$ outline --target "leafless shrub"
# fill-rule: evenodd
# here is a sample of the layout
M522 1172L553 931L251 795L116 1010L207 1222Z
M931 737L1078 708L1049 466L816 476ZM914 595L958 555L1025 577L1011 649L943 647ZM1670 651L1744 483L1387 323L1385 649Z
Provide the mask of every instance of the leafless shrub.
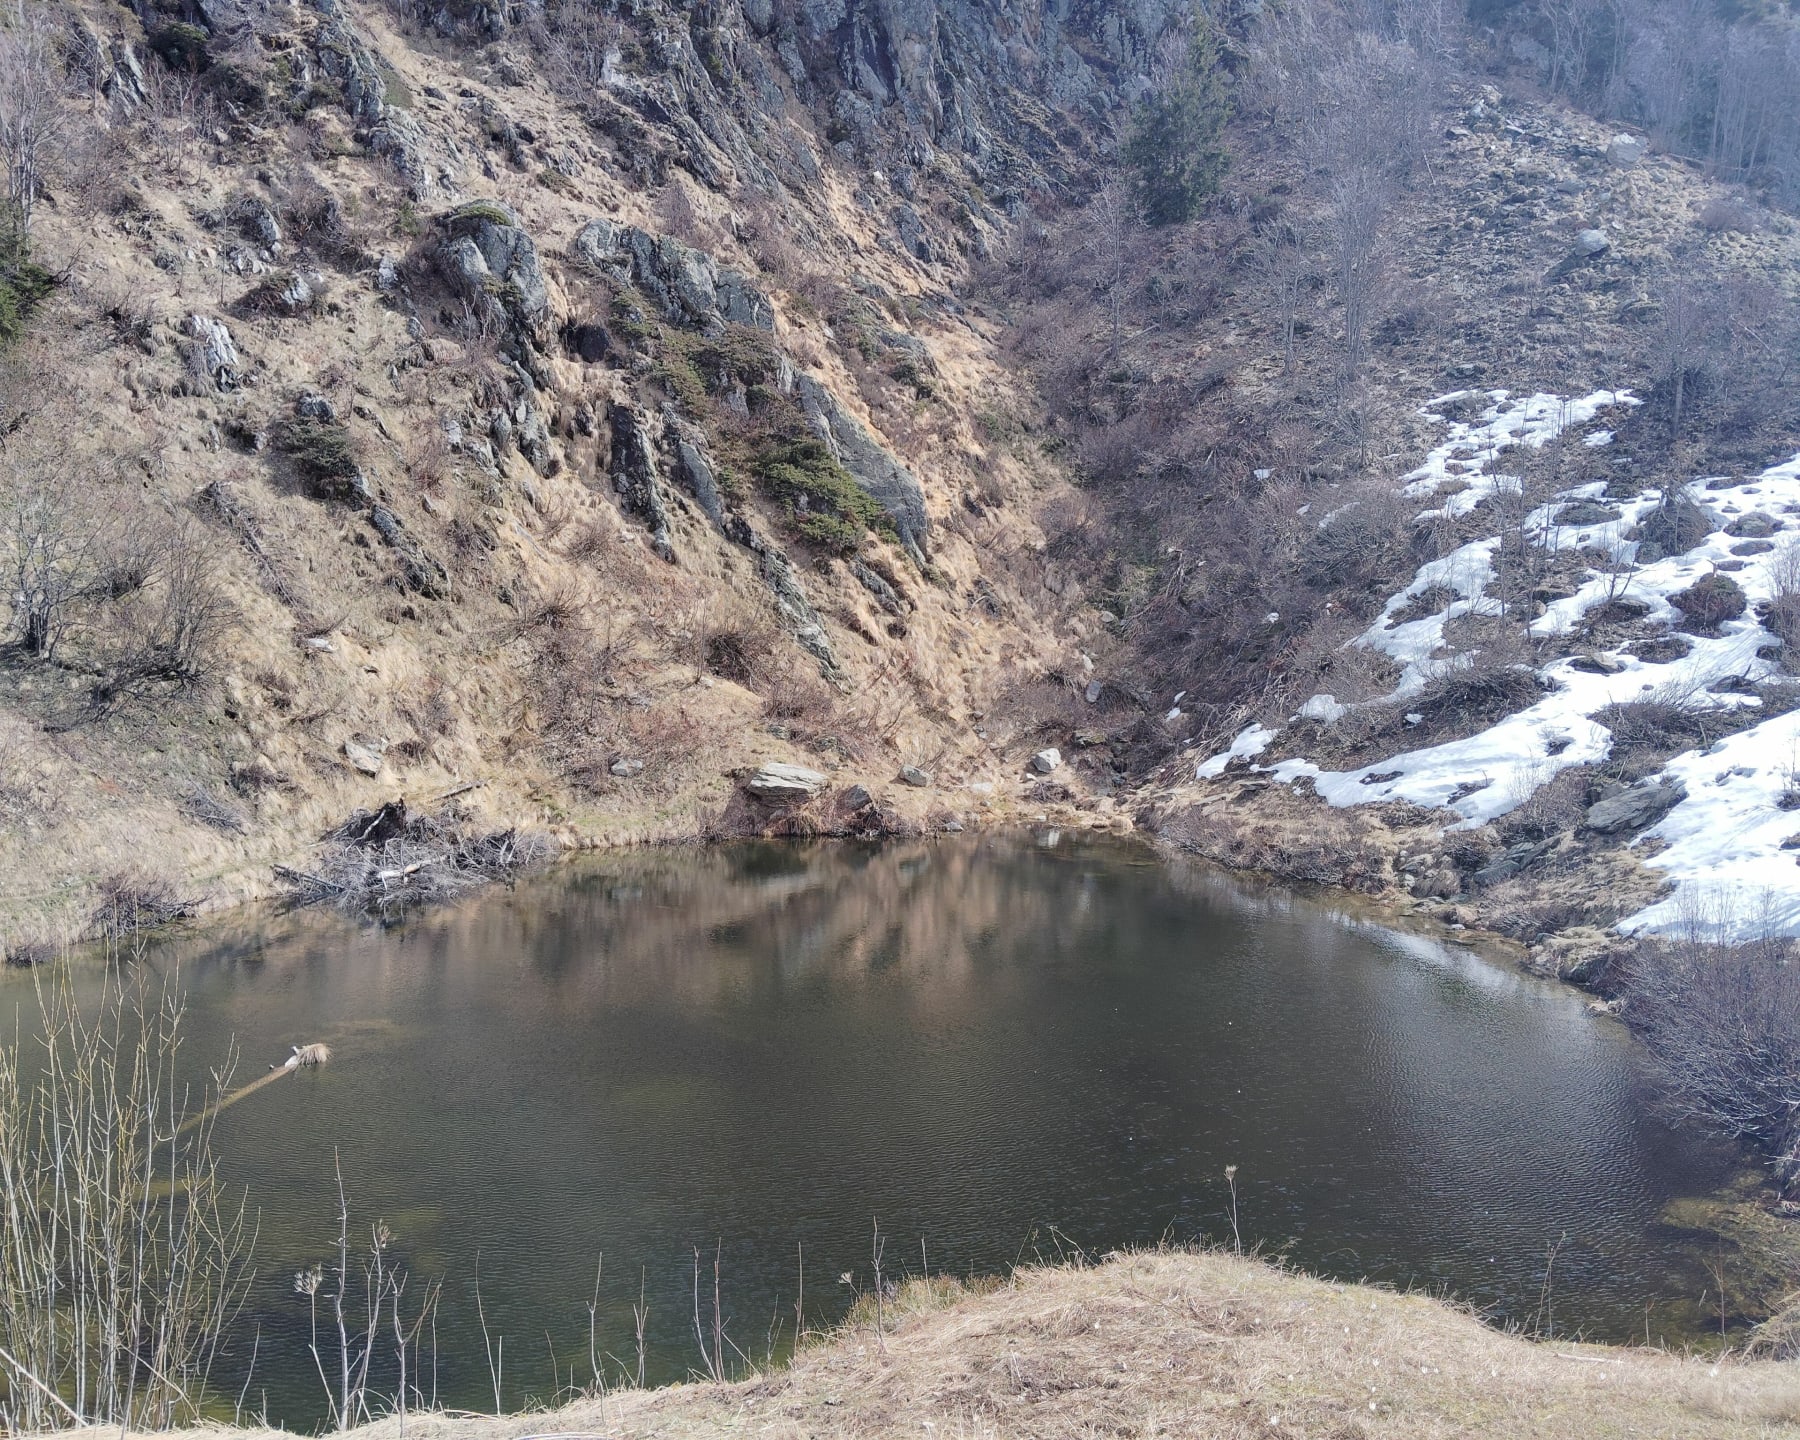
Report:
M222 799L203 787L196 785L185 791L180 798L179 805L183 813L202 824L226 834L244 834L248 828L247 818L239 808Z
M1760 229L1760 217L1756 208L1738 197L1720 196L1711 199L1702 207L1696 218L1696 224L1710 233L1732 232L1749 234Z
M448 438L439 424L428 421L414 429L405 442L405 466L409 479L422 493L435 493L452 474L454 461Z
M90 703L98 711L158 691L182 691L207 681L222 643L235 621L235 612L217 579L214 561L202 535L187 522L175 521L161 527L126 553L137 583L110 613L111 649L104 673L92 691Z
M1532 775L1529 793L1501 822L1502 836L1509 842L1544 839L1575 828L1585 813L1590 772L1586 767L1572 767L1560 771L1546 780Z
M27 655L49 661L83 620L86 609L102 592L108 555L116 551L121 518L116 505L89 503L66 477L39 463L10 468L0 483L0 519L5 526L0 565L10 612L8 633Z
M198 899L182 897L167 878L127 870L102 879L99 886L100 901L90 916L90 931L108 944L116 944L143 931L157 928L178 919L191 918L197 911Z
M291 786L293 782L290 776L278 770L261 758L234 764L230 769L229 783L234 792L251 798L267 790L285 789Z
M1671 1095L1690 1116L1720 1136L1748 1144L1767 1159L1785 1190L1800 1179L1800 968L1790 943L1777 939L1730 947L1689 939L1644 942L1624 967L1625 1015L1658 1064Z
M78 1002L66 977L37 989L36 1039L16 1039L0 1047L0 1166L9 1203L0 1209L0 1348L11 1372L0 1392L0 1425L10 1434L39 1433L74 1425L152 1431L200 1421L215 1359L245 1299L253 1234L240 1196L234 1203L218 1171L211 1117L229 1082L230 1064L196 1089L177 1070L182 1037L179 1002L109 978L98 1007Z
M1706 744L1737 727L1729 710L1710 705L1691 689L1670 684L1647 693L1640 699L1608 705L1590 717L1608 728L1612 736L1610 759L1616 764L1648 755L1660 755Z
M1475 656L1470 664L1454 668L1430 681L1418 694L1406 700L1408 711L1422 715L1425 723L1445 718L1463 726L1485 727L1536 702L1543 694L1535 674L1528 666L1513 664L1496 646Z
M707 626L699 637L700 662L708 673L752 689L761 689L771 677L772 668L783 638L776 626L761 613L751 612L728 621Z
M1787 544L1773 559L1769 572L1772 589L1771 597L1759 607L1759 617L1767 628L1780 639L1790 659L1800 650L1800 541Z
M613 548L615 532L602 521L590 519L574 523L563 535L561 545L564 555L580 563L595 564Z

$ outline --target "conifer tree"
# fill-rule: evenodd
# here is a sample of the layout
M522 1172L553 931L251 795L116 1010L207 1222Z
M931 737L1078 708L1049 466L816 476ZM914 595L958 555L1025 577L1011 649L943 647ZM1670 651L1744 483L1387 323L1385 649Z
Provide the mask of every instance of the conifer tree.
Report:
M1184 53L1135 112L1122 156L1130 170L1139 206L1148 224L1160 226L1184 222L1197 214L1205 199L1217 191L1229 160L1221 141L1232 105L1212 25L1204 14L1197 14Z

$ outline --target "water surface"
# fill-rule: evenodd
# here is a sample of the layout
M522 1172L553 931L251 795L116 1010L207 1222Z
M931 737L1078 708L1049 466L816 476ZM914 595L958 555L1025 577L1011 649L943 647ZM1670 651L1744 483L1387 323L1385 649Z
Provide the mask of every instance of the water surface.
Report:
M161 954L189 990L189 1056L210 1062L235 1037L254 1071L302 1041L328 1041L335 1061L264 1089L221 1117L219 1145L263 1217L248 1328L262 1328L254 1387L276 1420L315 1425L324 1408L292 1272L328 1258L335 1235L334 1155L359 1229L385 1218L414 1277L446 1279L437 1368L440 1400L493 1407L472 1294L477 1274L491 1336L504 1335L506 1403L550 1392L552 1367L584 1366L596 1259L605 1256L596 1326L601 1348L633 1364L632 1301L648 1299L650 1379L678 1378L697 1363L691 1300L694 1249L719 1256L730 1337L756 1359L791 1316L803 1246L809 1319L827 1321L869 1280L873 1222L887 1235L887 1270L994 1271L1056 1249L1232 1239L1225 1166L1236 1165L1242 1237L1326 1275L1448 1290L1507 1322L1543 1324L1615 1340L1689 1326L1706 1277L1680 1237L1655 1222L1664 1200L1715 1186L1724 1162L1661 1125L1645 1106L1635 1052L1620 1026L1590 1017L1578 997L1457 948L1357 921L1340 910L1109 842L989 836L868 848L769 844L608 856L388 931L325 916L269 921L261 930Z

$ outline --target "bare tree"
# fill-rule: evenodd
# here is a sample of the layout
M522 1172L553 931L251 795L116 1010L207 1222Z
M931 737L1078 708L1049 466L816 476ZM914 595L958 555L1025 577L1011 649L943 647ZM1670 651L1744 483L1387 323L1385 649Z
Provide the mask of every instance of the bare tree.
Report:
M1117 358L1121 342L1123 310L1129 288L1133 240L1142 227L1141 215L1128 186L1117 177L1103 184L1088 208L1093 221L1085 248L1091 262L1093 290L1103 298L1109 325L1108 360Z
M54 156L64 128L63 71L58 61L54 28L47 13L40 9L28 9L20 0L10 25L0 32L0 156L7 170L7 199L14 208L22 235L28 235L35 206L44 184L46 166Z
M1384 278L1380 245L1391 196L1385 179L1371 165L1354 165L1341 172L1333 181L1331 220L1334 278L1343 311L1344 330L1341 373L1346 382L1356 374L1367 355L1368 332Z
M1312 254L1303 233L1294 225L1283 224L1270 227L1260 240L1254 255L1254 265L1279 338L1283 374L1292 374L1296 365L1296 336L1303 304L1316 279Z
M8 475L0 492L0 517L4 524L4 553L0 555L11 613L7 632L29 656L49 661L78 622L83 605L100 593L114 528L109 514L93 512L77 502L70 486L59 476L33 466Z
M1666 275L1660 288L1661 316L1651 335L1651 361L1667 399L1670 442L1679 442L1695 385L1705 380L1711 367L1718 311L1692 276L1678 269Z

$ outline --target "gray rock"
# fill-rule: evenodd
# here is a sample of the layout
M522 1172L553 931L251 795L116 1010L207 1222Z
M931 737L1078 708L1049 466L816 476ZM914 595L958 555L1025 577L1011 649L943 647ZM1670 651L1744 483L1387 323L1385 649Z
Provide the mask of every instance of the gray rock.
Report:
M1584 527L1615 522L1621 519L1621 510L1592 500L1578 500L1562 506L1556 513L1555 524L1576 527Z
M829 679L839 675L838 662L822 624L804 588L798 572L786 556L758 536L754 536L760 545L763 577L773 594L778 612L797 642L818 660Z
M738 272L720 267L713 257L667 236L658 237L602 217L588 222L576 236L572 250L577 259L616 283L635 287L655 303L665 318L687 327L716 333L732 323L772 332L775 312L769 297Z
M147 82L141 62L133 46L121 36L108 39L105 47L110 64L101 83L103 92L119 114L129 114L147 101Z
M820 772L804 767L783 762L772 762L763 765L744 782L744 789L753 796L769 800L790 800L811 798L819 793L827 783L827 777Z
M927 788L932 784L933 780L931 773L915 766L907 765L902 767L899 777L905 784L918 788Z
M1604 230L1589 227L1578 232L1574 249L1582 257L1592 257L1602 254L1610 248L1610 241Z
M864 562L852 558L848 566L853 577L874 596L884 611L892 615L900 615L904 607L900 595L889 582Z
M669 405L663 412L665 431L675 436L676 457L680 467L681 478L713 525L723 533L726 527L724 501L718 485L716 471L707 450L703 432L683 421Z
M857 783L844 792L843 800L846 807L855 810L864 809L873 803L873 797L870 791L864 786Z
M1584 822L1585 828L1600 834L1617 834L1646 827L1658 821L1686 797L1686 788L1679 781L1645 782L1604 799L1589 807Z
M1641 162L1647 152L1646 141L1627 134L1619 134L1614 136L1608 144L1606 151L1606 157L1610 164L1623 168L1629 168Z
M385 742L377 741L365 742L352 739L344 741L343 750L344 756L351 766L366 776L375 777L380 775L384 768Z
M415 200L425 198L434 188L425 156L425 137L418 124L403 110L387 108L382 115L365 133L365 142L370 154L386 158L405 183L409 196Z
M1586 673L1604 675L1614 675L1622 672L1626 667L1624 662L1616 656L1604 652L1590 655L1579 656L1570 663L1572 669Z
M314 39L320 72L342 87L345 108L360 126L371 126L383 118L386 88L375 55L345 20L334 16L319 28Z
M1059 749L1047 748L1035 754L1030 761L1030 768L1038 774L1047 775L1058 769L1063 764Z
M219 319L194 313L187 316L183 326L184 331L195 343L191 354L194 368L209 379L219 391L229 391L238 388L241 361L229 328Z
M329 399L315 392L305 392L295 401L295 413L300 417L333 424L338 419L335 407Z
M535 244L509 208L495 200L480 200L461 206L439 219L443 236L437 250L437 266L468 301L536 343L545 338L550 314L548 291Z
M1752 511L1739 516L1727 526L1726 533L1734 537L1756 540L1765 539L1783 529L1782 522L1761 511Z
M375 503L369 513L370 523L400 561L407 588L429 598L444 598L450 594L450 578L446 567L409 532L397 514L386 505Z
M609 773L615 777L622 778L630 778L641 774L645 768L645 762L634 759L620 759L613 762L609 767Z
M610 412L612 432L611 477L624 509L644 522L651 531L653 549L664 559L673 562L675 557L667 510L662 495L659 467L647 417L629 405L616 404Z
M1097 680L1092 680L1087 685L1084 692L1085 702L1090 705L1096 704L1104 691L1103 683Z

